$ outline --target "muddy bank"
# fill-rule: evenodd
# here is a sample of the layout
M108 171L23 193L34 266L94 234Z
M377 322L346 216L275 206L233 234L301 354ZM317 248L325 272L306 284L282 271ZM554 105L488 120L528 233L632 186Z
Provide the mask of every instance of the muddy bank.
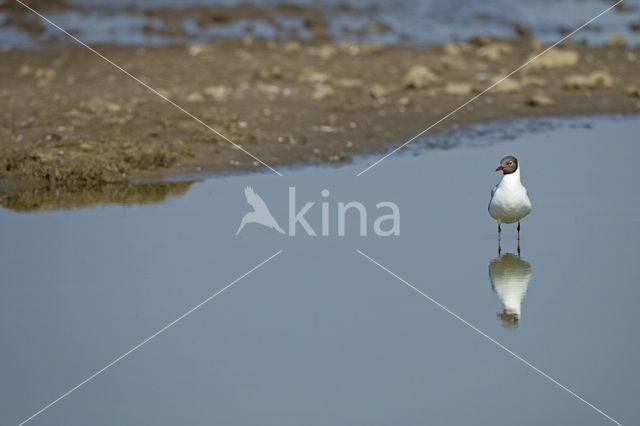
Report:
M526 38L504 39L481 37L470 41L427 47L388 46L380 44L279 43L273 40L235 39L204 45L141 47L106 45L97 47L99 51L273 167L296 163L345 162L355 153L380 152L416 134L546 47L544 43ZM71 186L132 181L136 178L174 173L255 170L260 164L84 48L40 50L13 50L0 53L0 101L4 106L0 119L0 182ZM435 128L431 133L452 126L512 117L640 111L640 75L637 71L640 49L627 47L621 37L613 37L609 46L593 47L573 43L554 49ZM414 143L431 144L429 133Z

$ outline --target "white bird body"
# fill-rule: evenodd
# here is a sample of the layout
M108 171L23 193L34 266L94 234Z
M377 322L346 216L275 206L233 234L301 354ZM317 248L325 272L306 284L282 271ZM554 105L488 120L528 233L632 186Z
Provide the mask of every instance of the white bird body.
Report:
M506 223L508 224L518 222L530 213L531 209L531 203L528 196L526 188L522 185L520 178L520 169L519 167L512 173L504 174L501 180L493 189L491 193L491 199L488 208L489 214L500 223Z
M270 212L266 204L260 196L250 187L246 187L244 191L245 197L248 204L255 210L248 213L242 218L241 224L235 235L238 235L242 228L249 223L257 223L275 230L283 234L285 233Z

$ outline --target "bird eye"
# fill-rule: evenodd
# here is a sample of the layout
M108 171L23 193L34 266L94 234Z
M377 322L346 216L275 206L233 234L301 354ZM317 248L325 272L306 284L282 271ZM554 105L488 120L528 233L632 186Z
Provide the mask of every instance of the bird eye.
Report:
M507 164L511 165L514 163L511 161Z

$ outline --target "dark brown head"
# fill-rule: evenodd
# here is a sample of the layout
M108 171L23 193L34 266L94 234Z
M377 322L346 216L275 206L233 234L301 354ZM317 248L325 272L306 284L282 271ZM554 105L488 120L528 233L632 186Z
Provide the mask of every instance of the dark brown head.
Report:
M496 172L502 170L505 175L513 173L517 170L518 166L518 160L513 156L506 156L501 160L500 165L500 166L496 168Z

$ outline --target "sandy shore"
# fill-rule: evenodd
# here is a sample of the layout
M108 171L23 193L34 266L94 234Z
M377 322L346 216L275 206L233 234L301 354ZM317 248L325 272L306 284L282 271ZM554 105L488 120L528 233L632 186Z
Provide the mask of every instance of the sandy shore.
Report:
M356 153L383 152L419 132L547 47L544 43L526 38L500 39L481 37L470 41L425 47L386 46L381 44L279 43L272 40L234 39L207 45L144 47L108 45L96 46L99 51L274 168L293 163L346 162ZM71 186L123 182L175 173L255 170L262 165L83 47L0 52L0 101L4 106L0 121L0 182L5 188L35 184ZM610 46L596 47L570 43L549 52L441 124L415 143L437 145L430 136L448 127L511 117L640 111L639 47L630 48L614 40Z

